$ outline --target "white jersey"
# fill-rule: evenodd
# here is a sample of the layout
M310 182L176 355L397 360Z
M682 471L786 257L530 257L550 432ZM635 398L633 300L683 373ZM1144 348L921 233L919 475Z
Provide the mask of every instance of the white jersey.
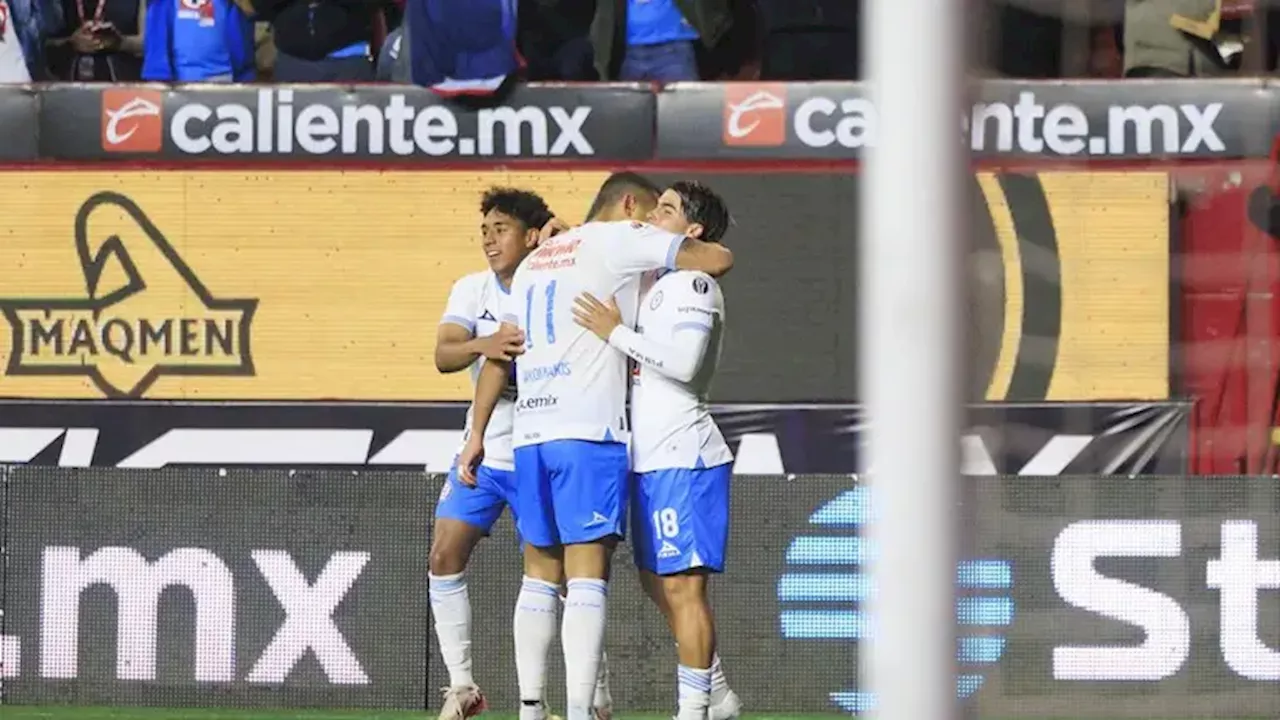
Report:
M472 332L473 337L486 337L495 333L500 325L502 298L506 293L493 272L484 271L465 276L457 281L452 288L441 322L462 326ZM500 470L514 470L512 439L515 385L511 382L508 389L498 401L485 432L483 465ZM470 368L473 387L486 360L482 355L474 361ZM473 407L468 407L463 444L470 435L473 423Z
M637 277L646 271L673 266L683 237L640 222L624 222L590 223L552 238L527 257L515 274L511 294L505 299L503 321L517 325L525 334L525 352L516 361L519 396L515 412L515 448L563 439L626 442L629 434L626 412L627 358L575 322L572 311L576 297L587 292L603 302L615 297L627 324L633 322L638 293Z
M733 461L733 456L709 410L708 397L721 351L725 319L725 306L722 292L714 279L700 272L667 272L655 278L646 275L635 334L621 328L611 336L610 343L629 355L635 363L632 388L632 446L633 468L637 472L679 468L715 467Z
M9 83L31 83L31 78L25 60L25 55L16 33L15 21L6 0L0 0L0 84Z

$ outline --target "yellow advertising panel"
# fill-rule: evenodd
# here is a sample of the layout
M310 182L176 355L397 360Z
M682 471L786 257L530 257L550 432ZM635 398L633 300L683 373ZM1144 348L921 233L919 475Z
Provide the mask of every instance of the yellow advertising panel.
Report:
M465 171L218 171L0 173L5 188L0 223L0 398L88 399L440 401L469 399L468 374L438 375L433 365L436 330L450 287L458 277L487 267L479 247L479 196L494 184L534 189L564 218L581 219L607 173L559 171L528 173ZM973 362L988 401L1161 400L1169 395L1169 180L1159 172L979 174L975 196L979 255L991 260L975 274ZM835 314L795 318L787 300L797 282L853 283L846 267L811 266L759 229L790 210L758 202L759 190L744 191L741 180L705 173L696 177L727 191L738 222L730 239L742 258L725 288L738 323L813 322L815 349L834 346L820 335L847 332L854 320ZM746 333L730 336L728 353L745 353L771 367L788 368L797 348L739 341ZM741 388L779 374L724 377ZM791 225L801 234L813 218L795 217ZM823 205L820 212L846 216L847 207ZM818 227L839 226L834 218L816 218ZM764 291L742 292L738 277Z
M479 245L479 196L491 185L536 188L556 213L580 219L606 174L597 172L208 172L34 172L2 174L7 203L16 207L0 218L0 308L5 320L0 342L0 397L78 399L110 397L209 400L452 400L470 397L467 374L439 376L432 363L436 329L453 280L486 267Z
M1033 173L1029 174L982 174L978 178L990 223L998 242L1002 274L993 293L1002 295L1003 301L988 305L1002 308L1004 321L986 395L987 400L1041 401L1154 400L1169 398L1170 283L1169 180L1165 173L1109 172ZM991 283L989 275L979 272L975 282L980 289Z

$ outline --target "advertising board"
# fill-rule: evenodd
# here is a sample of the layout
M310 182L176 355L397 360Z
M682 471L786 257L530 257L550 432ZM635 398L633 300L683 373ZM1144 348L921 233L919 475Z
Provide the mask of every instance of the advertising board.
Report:
M461 443L466 403L412 405L311 403L293 404L134 402L32 402L0 402L0 462L43 466L149 468L206 465L225 467L425 469L430 472L448 472ZM969 430L963 440L964 472L977 475L1141 474L1185 472L1190 404L1134 403L1128 404L977 405L968 409ZM739 475L857 473L865 432L863 411L853 406L716 405L710 410L736 457L734 472Z
M86 704L420 707L424 697L427 614L422 581L426 571L428 501L420 476L368 473L359 478L236 471L104 472L100 470L65 471L55 477L17 469L7 478L7 564L3 635L20 661L4 666L6 701L19 704L72 702Z
M21 662L3 667L7 702L424 707L431 689L447 682L425 617L425 525L442 478L413 472L152 471L31 467L4 469L9 556L0 647L19 650ZM957 567L957 691L982 718L1273 718L1280 709L1280 487L1276 478L1064 476L970 477L974 531ZM861 531L874 507L874 491L845 476L743 476L734 481L728 572L711 583L722 657L729 680L753 712L794 714L863 711L875 701L858 683L859 641L867 635L862 603L876 588L861 566L873 552ZM625 544L613 573L608 631L614 697L626 713L667 709L674 692L674 652L660 616L640 591ZM511 524L504 518L475 556L468 575L476 622L473 633L476 675L495 710L517 705L509 619L522 572ZM548 686L553 707L564 707L558 653L554 653Z
M0 214L0 297L6 332L0 340L0 397L46 399L147 398L175 400L298 401L437 401L469 398L465 377L437 375L431 361L437 324L453 280L486 267L478 245L478 196L491 185L516 185L541 191L555 212L575 221L583 217L606 173L599 171L104 171L0 171L6 199L25 210ZM1164 400L1169 397L1169 181L1163 173L979 173L969 189L978 215L974 230L971 399L1018 401ZM699 179L724 194L737 220L728 240L739 260L723 284L732 319L714 397L725 402L856 402L857 252L856 174L788 173L785 185L747 173L655 173L655 180Z

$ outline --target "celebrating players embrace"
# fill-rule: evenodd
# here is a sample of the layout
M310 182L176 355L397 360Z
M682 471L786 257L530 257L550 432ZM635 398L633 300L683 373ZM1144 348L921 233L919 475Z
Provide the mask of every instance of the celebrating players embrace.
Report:
M495 265L495 280L471 279L482 299L465 313L446 312L444 322L454 343L473 343L440 369L473 363L476 391L463 447L442 497L437 523L452 527L453 541L436 540L432 555L432 603L442 650L452 675L442 720L459 720L484 709L469 672L469 613L462 573L471 549L508 503L525 547L525 575L515 620L522 720L542 720L546 656L553 639L559 587L567 577L561 637L565 658L569 720L585 720L610 714L607 690L600 683L610 564L617 541L624 535L628 501L633 516L633 547L643 586L667 619L677 642L680 720L736 718L741 705L719 669L713 621L706 593L708 574L723 570L732 456L708 411L707 396L718 358L724 323L724 299L714 279L732 268L732 254L719 243L730 221L720 197L697 183L678 183L663 193L637 174L612 175L601 188L584 225L550 236L534 231L547 212L540 200L506 213L518 227L509 257L486 235L486 256L513 258L518 265L507 283ZM457 610L442 624L440 606L450 600ZM465 319L487 317L485 328L467 327ZM436 548L443 546L451 562L437 563ZM465 651L467 672L453 673ZM631 413L626 408L629 383L632 391Z

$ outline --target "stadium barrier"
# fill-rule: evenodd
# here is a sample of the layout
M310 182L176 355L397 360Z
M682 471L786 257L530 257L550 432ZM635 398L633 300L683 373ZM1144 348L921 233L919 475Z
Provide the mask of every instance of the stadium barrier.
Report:
M124 469L0 468L0 519L7 559L1 574L0 673L7 703L293 706L420 708L433 706L444 677L431 636L425 591L430 516L443 478L408 472L321 472L195 469ZM1257 717L1280 712L1280 592L1280 480L1251 477L998 477L968 478L966 514L973 532L957 566L958 688L984 717ZM758 476L735 480L729 573L713 583L721 649L731 682L754 712L856 712L874 700L858 687L858 644L868 628L859 606L874 589L859 567L874 550L858 534L872 510L866 488L849 476ZM656 611L642 598L625 545L613 579L608 637L615 697L623 711L664 711L672 703L674 649ZM478 677L496 708L516 707L510 616L520 577L519 554L507 520L478 551L469 575L476 622L473 646ZM553 652L552 703L563 708L560 661Z

